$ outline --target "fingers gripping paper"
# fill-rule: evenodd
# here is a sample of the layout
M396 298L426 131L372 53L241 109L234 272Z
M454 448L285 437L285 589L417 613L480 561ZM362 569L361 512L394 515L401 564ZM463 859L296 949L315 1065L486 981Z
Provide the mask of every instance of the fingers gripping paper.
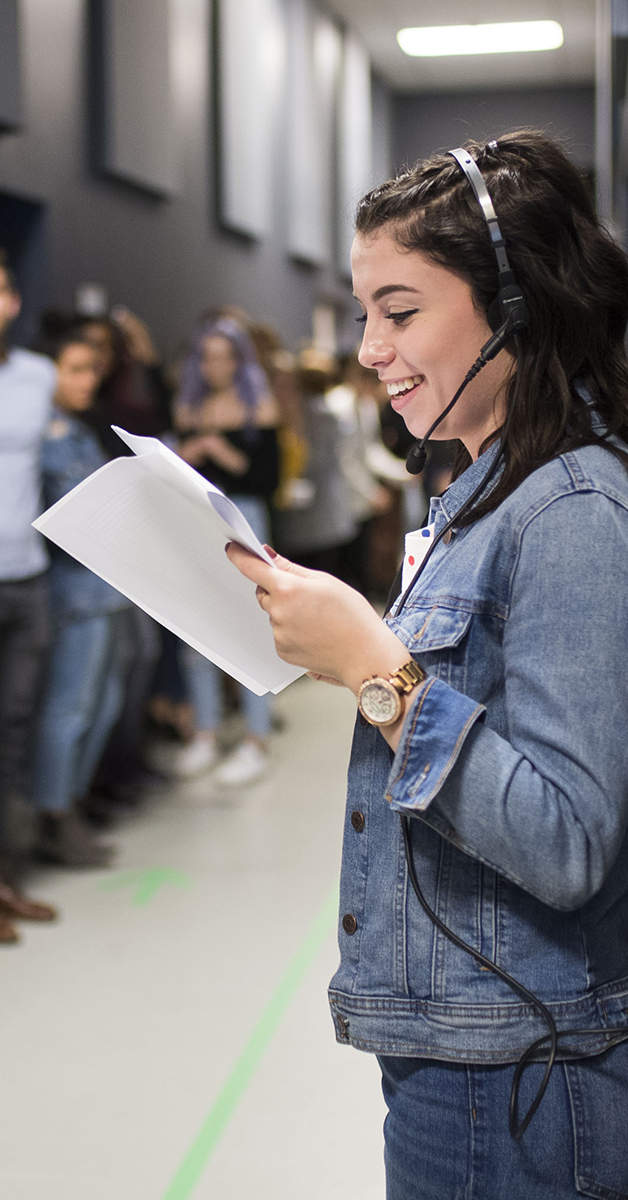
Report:
M254 584L240 574L223 552L227 541L235 540L269 563L273 563L235 504L155 438L137 437L115 429L137 456L114 459L78 485L33 523L39 531L256 694L279 691L305 672L282 661L277 655L267 615L258 607Z

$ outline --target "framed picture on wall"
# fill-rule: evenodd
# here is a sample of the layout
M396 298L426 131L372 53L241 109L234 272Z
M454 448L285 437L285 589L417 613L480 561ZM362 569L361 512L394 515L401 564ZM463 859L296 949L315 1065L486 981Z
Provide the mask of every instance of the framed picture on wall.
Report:
M177 192L179 182L173 118L174 96L171 0L104 0L89 0L89 18L92 160L96 169L157 196L167 197Z
M371 63L368 54L361 44L351 33L346 33L344 40L339 112L338 163L339 195L339 262L341 269L348 277L351 273L350 254L354 231L354 219L357 203L373 184L373 137Z
M23 121L23 96L21 62L20 26L17 0L1 0L0 7L0 133L19 129Z
M273 185L280 99L282 95L285 64L285 24L280 0L216 0L215 58L217 117L217 157L219 212L221 223L226 227L251 238L262 238L271 232L273 217Z
M336 25L306 0L293 0L290 10L288 85L287 184L288 200L288 251L297 259L320 267L331 262L335 252L334 157L339 79L342 54L342 36Z

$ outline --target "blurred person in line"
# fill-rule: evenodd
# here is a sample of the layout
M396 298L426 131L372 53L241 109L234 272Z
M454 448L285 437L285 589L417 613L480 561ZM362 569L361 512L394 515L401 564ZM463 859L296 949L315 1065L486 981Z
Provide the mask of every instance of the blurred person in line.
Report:
M342 457L347 435L339 418L326 403L325 394L337 380L337 363L333 357L310 345L302 349L298 357L298 384L302 399L303 428L307 445L307 460L299 483L307 485L298 492L293 488L274 515L277 545L301 565L326 571L342 578L344 549L357 535L357 523L353 511L350 489L342 468Z
M158 436L171 426L171 392L156 348L148 327L138 316L122 306L113 308L110 315L76 317L96 354L99 383L96 399L96 406L109 422L137 435Z
M80 317L80 323L86 338L95 351L100 379L94 407L102 419L101 438L112 456L133 453L109 428L113 424L139 436L160 436L171 428L172 391L152 336L145 322L124 306L115 306L108 315ZM156 622L134 605L127 616L128 650L123 706L98 770L97 785L99 796L91 805L94 819L105 820L116 811L137 804L143 785L153 776L144 756L148 699L161 648L160 632Z
M150 721L159 734L188 743L194 739L196 730L193 707L190 699L186 673L181 662L185 643L161 625L158 630L159 636L159 651L151 679L147 709ZM230 319L247 333L250 329L251 323L248 314L237 306L225 305L204 310L197 319L197 328L212 324L222 318ZM180 391L183 366L188 357L190 348L190 338L186 337L175 350L166 366L164 376L173 396ZM157 751L157 755L148 755L159 772L158 763L167 768L172 766L170 756L165 757ZM177 443L176 434L171 430L167 430L164 439L170 447L176 449ZM234 684L228 700L237 699ZM177 765L185 767L185 758ZM231 681L225 681L228 690Z
M381 440L378 403L376 398L377 382L372 373L361 366L356 355L350 355L344 363L341 382L325 392L325 403L339 421L343 434L339 450L340 466L348 486L351 510L358 532L342 549L341 578L366 596L372 595L373 589L369 575L371 534L375 517L389 512L394 502L394 492L382 483L371 465L379 450L381 458L389 456ZM399 468L395 459L394 468Z
M179 434L178 451L183 459L236 502L262 543L269 541L268 503L278 484L277 406L248 334L231 318L225 317L200 324L182 369L181 388L175 406L175 419ZM222 717L222 682L220 670L203 656L186 645L183 651L183 662L195 714L196 731L191 741L181 750L177 765L179 774L192 775L215 766L214 782L228 786L244 785L258 778L268 768L271 713L269 696L257 696L246 688L240 689L246 731L242 742L220 762L218 735Z
M32 778L33 795L39 814L38 854L45 861L75 867L108 866L112 856L112 849L97 841L78 804L87 795L97 763L123 704L126 637L125 624L131 604L124 596L55 545L51 543L50 596L53 631L36 730ZM94 405L99 379L97 356L80 326L58 333L48 348L57 365L55 404L42 446L42 472L46 505L52 505L111 458L109 430Z
M20 299L5 251L0 250L0 671L2 678L0 693L0 943L9 944L19 940L13 922L15 918L50 920L57 914L50 906L30 902L16 887L16 862L29 847L26 767L30 752L37 689L48 638L48 605L46 579L48 555L42 538L30 525L42 510L39 460L42 438L49 418L56 381L55 368L46 358L22 349L8 348L7 335L10 325L20 312Z
M287 350L279 333L272 325L262 322L254 322L242 308L233 304L205 311L201 316L199 324L225 319L231 320L249 336L259 363L266 377L269 389L276 402L278 415L277 433L279 449L279 482L271 503L271 520L274 508L298 506L311 498L313 488L304 477L304 470L308 457L308 446L305 432L299 367L297 357Z
M281 509L301 506L308 503L313 493L312 487L305 475L309 452L304 419L302 390L300 383L298 361L295 355L287 351L279 334L272 326L264 323L251 323L248 329L262 366L269 380L271 391L277 402L279 413L278 433L280 457L280 473L279 484L272 503L272 509Z

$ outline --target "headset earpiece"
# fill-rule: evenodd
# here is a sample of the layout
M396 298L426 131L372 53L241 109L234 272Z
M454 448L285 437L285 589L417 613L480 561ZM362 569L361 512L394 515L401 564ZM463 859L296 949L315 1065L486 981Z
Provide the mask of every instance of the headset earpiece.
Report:
M503 321L498 297L495 297L490 303L487 310L487 321L492 332L496 332L500 327Z
M515 282L501 287L499 293L490 303L487 310L487 321L492 332L494 333L506 326L510 337L520 333L529 326L529 320L527 306L521 290Z

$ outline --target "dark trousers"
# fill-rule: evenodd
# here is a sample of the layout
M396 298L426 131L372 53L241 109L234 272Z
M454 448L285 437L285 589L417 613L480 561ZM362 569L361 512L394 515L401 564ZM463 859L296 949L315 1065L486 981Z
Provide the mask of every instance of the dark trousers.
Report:
M26 768L29 756L40 675L49 639L47 580L43 574L29 579L14 581L0 581L0 854L11 855L16 847L15 808L24 804Z
M139 608L134 605L124 613L125 643L123 657L125 662L124 697L122 709L107 744L97 772L97 779L100 785L112 786L131 777L142 763L146 729L147 703L161 647L158 624Z

